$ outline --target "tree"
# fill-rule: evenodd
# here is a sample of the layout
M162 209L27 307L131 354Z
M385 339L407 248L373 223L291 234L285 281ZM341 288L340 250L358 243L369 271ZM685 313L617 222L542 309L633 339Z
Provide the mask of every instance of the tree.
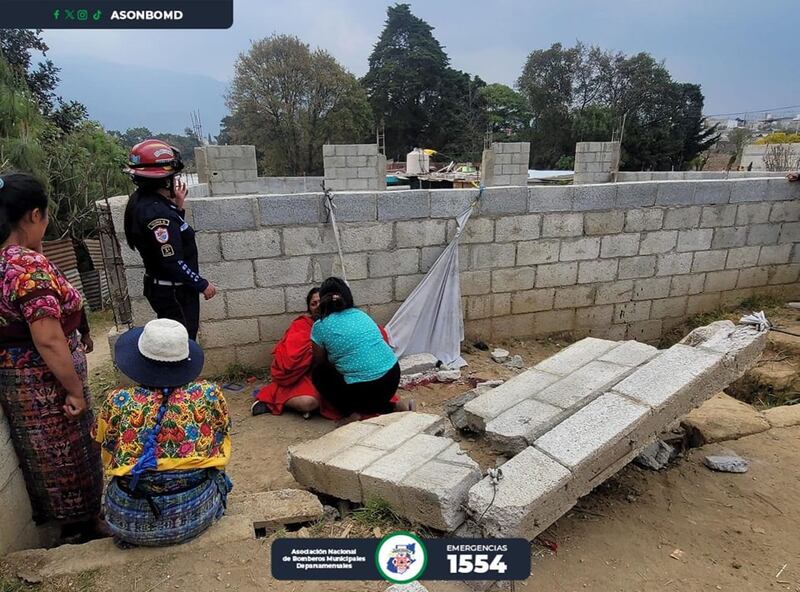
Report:
M699 85L674 82L663 63L658 63L647 52L631 56L603 51L596 46L588 47L579 42L573 47L567 49L556 43L547 50L536 50L529 55L516 86L526 98L533 113L533 125L529 135L532 145L531 149L536 166L551 166L563 157L572 155L575 141L609 140L615 132L621 132L621 120L625 117L622 163L626 169L684 169L719 139L716 127L707 128L702 117L703 97Z
M192 171L195 165L194 148L200 145L192 131L188 128L184 129L184 134L164 133L155 133L144 127L138 127L134 128L130 128L124 132L114 131L108 132L118 139L122 147L129 151L135 145L149 138L158 138L179 150L187 170Z
M9 65L0 53L0 173L13 169L27 171L45 181L47 176L44 166L44 153L40 143L40 139L47 125L44 119L39 112L38 107L25 82Z
M76 101L65 101L54 92L60 81L59 74L60 70L47 56L49 48L41 36L42 30L14 29L0 29L0 50L13 71L26 81L27 86L38 104L40 112L62 131L68 133L87 117L88 113L84 105ZM45 59L32 67L32 52L41 52Z
M487 121L490 130L495 133L505 135L507 139L514 138L516 134L529 127L532 115L524 96L505 85L496 83L484 86L479 91L479 96L483 103Z
M261 155L261 167L275 175L317 174L322 172L322 145L327 142L360 142L369 137L371 114L366 94L353 75L348 72L326 51L319 49L313 51L295 36L274 35L268 38L254 42L248 52L240 55L236 63L234 79L226 101L232 114L224 120L221 135L228 142L254 144Z

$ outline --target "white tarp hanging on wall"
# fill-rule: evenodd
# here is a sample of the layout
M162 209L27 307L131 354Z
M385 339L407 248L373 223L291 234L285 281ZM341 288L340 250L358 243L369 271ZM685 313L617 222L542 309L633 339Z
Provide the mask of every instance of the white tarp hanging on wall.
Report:
M401 306L386 327L396 355L400 357L421 353L433 354L442 362L453 368L459 368L467 364L460 355L464 332L459 275L459 239L478 200L457 217L457 233L419 284Z

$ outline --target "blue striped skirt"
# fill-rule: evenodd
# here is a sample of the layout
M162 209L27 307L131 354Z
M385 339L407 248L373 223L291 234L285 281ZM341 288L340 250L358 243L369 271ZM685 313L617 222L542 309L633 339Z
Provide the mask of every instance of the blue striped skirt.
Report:
M198 469L155 472L147 472L141 475L135 491L130 490L130 479L126 477L116 477L111 480L106 491L105 506L105 518L117 544L137 546L164 546L182 543L192 539L203 532L225 513L227 494L232 490L232 484L225 472L214 469Z

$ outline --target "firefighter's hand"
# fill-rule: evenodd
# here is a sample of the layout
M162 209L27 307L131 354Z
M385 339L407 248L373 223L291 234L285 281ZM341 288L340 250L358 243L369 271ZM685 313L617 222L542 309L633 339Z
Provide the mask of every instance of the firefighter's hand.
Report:
M215 296L217 292L217 288L213 283L209 282L207 288L203 291L203 295L205 300L209 300Z
M174 189L174 200L175 204L179 209L183 210L184 208L185 201L188 195L188 188L185 182L181 180L177 180Z

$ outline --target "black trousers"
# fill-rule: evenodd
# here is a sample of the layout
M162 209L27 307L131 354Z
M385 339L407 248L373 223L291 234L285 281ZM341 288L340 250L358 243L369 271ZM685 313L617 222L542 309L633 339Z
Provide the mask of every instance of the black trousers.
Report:
M166 286L151 284L145 279L144 295L148 301L158 318L166 318L178 321L186 327L190 339L196 340L199 327L200 305L198 292L189 286Z
M343 377L332 364L327 363L316 367L312 371L312 382L322 396L345 417L355 413L366 415L382 414L392 412L394 408L390 400L397 390L400 379L400 368L398 363L382 377L373 381L350 384L346 383Z

